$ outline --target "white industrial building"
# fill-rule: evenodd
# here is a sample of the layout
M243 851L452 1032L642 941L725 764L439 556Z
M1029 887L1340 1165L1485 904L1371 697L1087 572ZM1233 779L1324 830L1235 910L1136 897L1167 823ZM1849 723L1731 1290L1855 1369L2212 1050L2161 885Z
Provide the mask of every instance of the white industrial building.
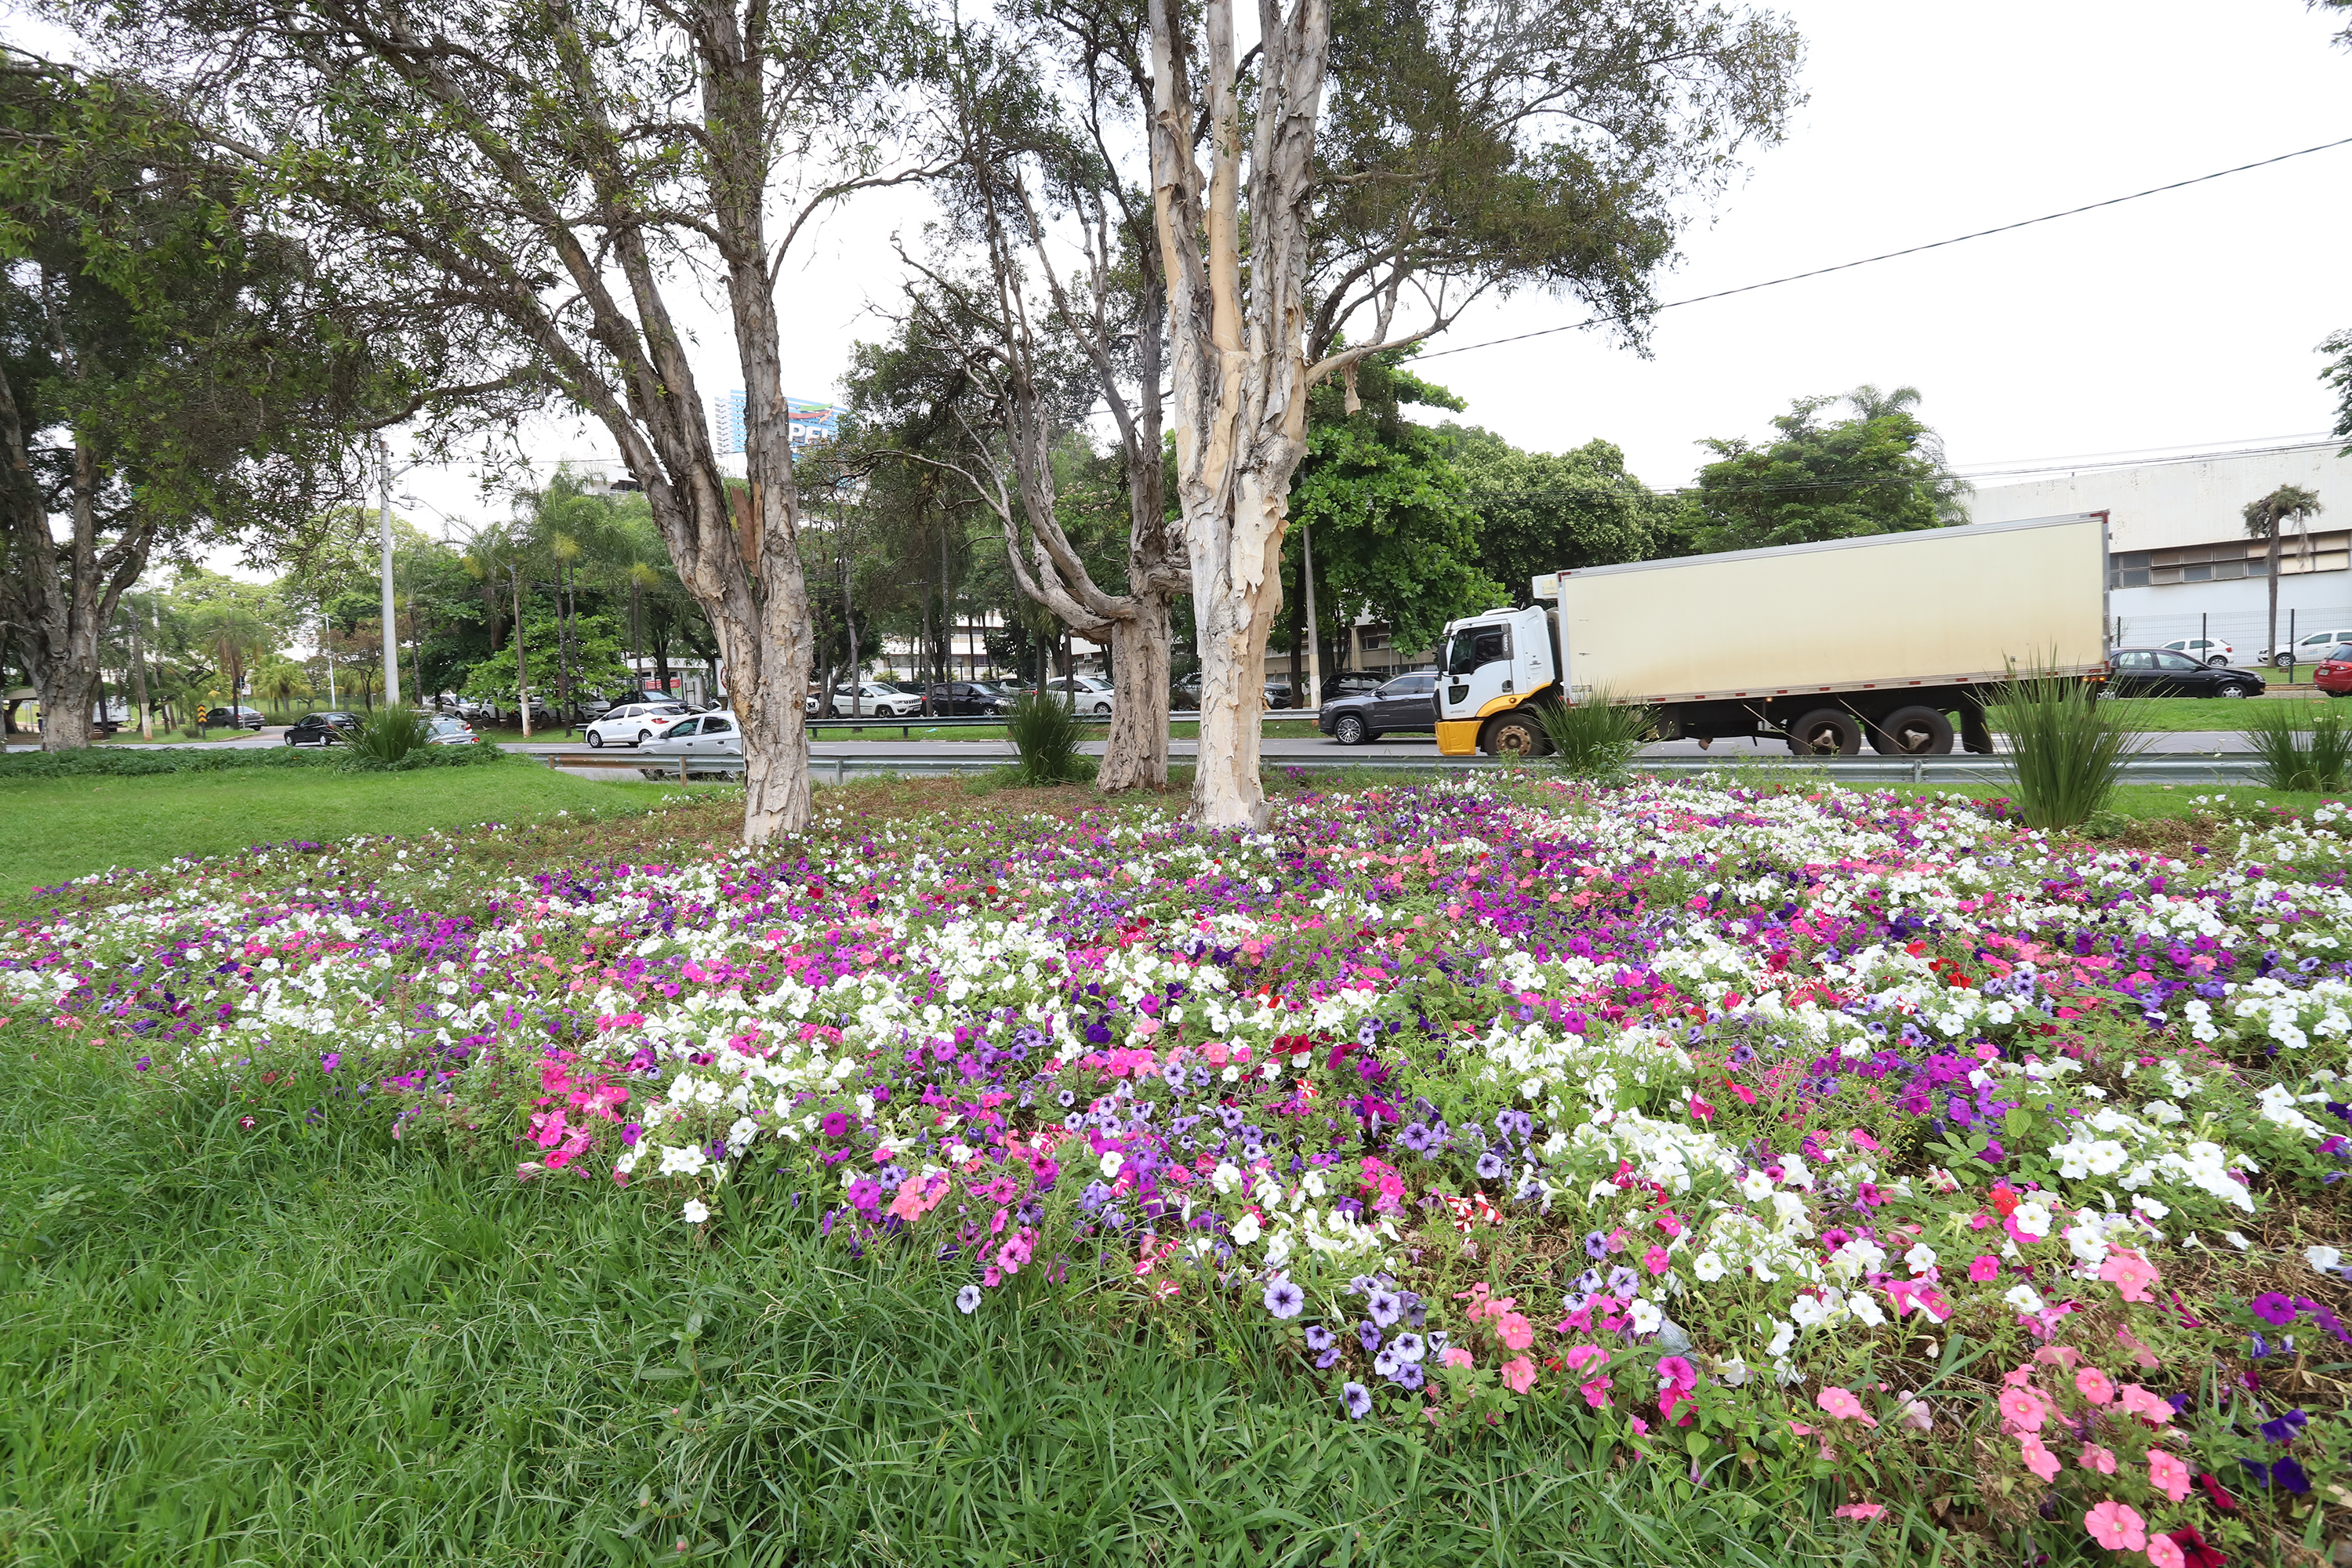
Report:
M2109 619L2116 646L2158 646L2178 638L2207 637L2232 645L2240 665L2256 664L2267 645L2266 546L2246 536L2244 506L2290 483L2317 493L2324 510L2301 535L2290 531L2282 541L2278 639L2352 626L2352 459L2340 455L2345 442L2333 439L2244 453L2082 468L2019 482L1981 485L1969 502L1972 522L1994 522L2085 511L2107 513L2109 531Z

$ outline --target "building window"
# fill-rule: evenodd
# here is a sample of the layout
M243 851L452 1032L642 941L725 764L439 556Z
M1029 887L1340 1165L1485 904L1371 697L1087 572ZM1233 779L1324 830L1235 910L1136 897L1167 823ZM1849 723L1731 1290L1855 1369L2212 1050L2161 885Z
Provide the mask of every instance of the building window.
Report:
M2267 575L2266 542L2242 538L2162 550L2117 552L2110 557L2108 581L2110 588L2166 585L2261 578ZM2281 541L2280 575L2284 576L2352 570L2352 530L2312 533L2308 542L2291 538Z

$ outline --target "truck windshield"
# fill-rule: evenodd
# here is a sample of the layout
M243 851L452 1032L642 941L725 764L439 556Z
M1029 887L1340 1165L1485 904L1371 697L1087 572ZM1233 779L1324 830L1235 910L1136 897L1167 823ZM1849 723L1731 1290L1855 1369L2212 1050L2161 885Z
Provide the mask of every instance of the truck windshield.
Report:
M1454 634L1448 647L1447 673L1456 675L1468 674L1487 664L1507 661L1510 657L1509 630L1504 626L1468 628Z

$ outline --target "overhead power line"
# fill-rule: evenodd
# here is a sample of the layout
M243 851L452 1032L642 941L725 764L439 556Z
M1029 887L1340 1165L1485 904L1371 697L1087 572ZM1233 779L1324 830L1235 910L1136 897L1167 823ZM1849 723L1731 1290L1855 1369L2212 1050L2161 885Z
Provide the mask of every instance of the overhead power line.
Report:
M1425 353L1418 357L1424 360L1601 325L1662 310L1723 299L1929 251L2057 220L2235 175L2304 156L2352 144L2352 136L2217 172L1971 233L1743 286L1659 304L1647 312L1618 312L1557 326Z

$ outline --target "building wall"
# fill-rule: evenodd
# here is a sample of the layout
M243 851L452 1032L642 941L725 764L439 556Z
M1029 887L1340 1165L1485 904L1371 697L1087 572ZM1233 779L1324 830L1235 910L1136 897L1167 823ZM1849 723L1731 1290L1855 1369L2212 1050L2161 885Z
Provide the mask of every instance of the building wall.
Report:
M2244 542L2243 506L2285 484L2297 485L2318 493L2324 511L2309 524L2315 538L2352 527L2352 459L2340 456L2341 442L2330 441L2272 452L2079 471L1979 488L1969 503L1970 521L1988 522L2104 510L2108 515L2110 559ZM2147 646L2201 634L2230 642L2241 662L2251 662L2266 647L2268 583L2258 572L2234 580L2126 585L2120 570L2110 582L2109 619L2118 645ZM2290 533L2282 546L2290 562L2279 578L2279 638L2286 639L2291 619L2297 633L2352 625L2352 570L2341 546L2314 556L2315 571L2296 572L2297 540Z

